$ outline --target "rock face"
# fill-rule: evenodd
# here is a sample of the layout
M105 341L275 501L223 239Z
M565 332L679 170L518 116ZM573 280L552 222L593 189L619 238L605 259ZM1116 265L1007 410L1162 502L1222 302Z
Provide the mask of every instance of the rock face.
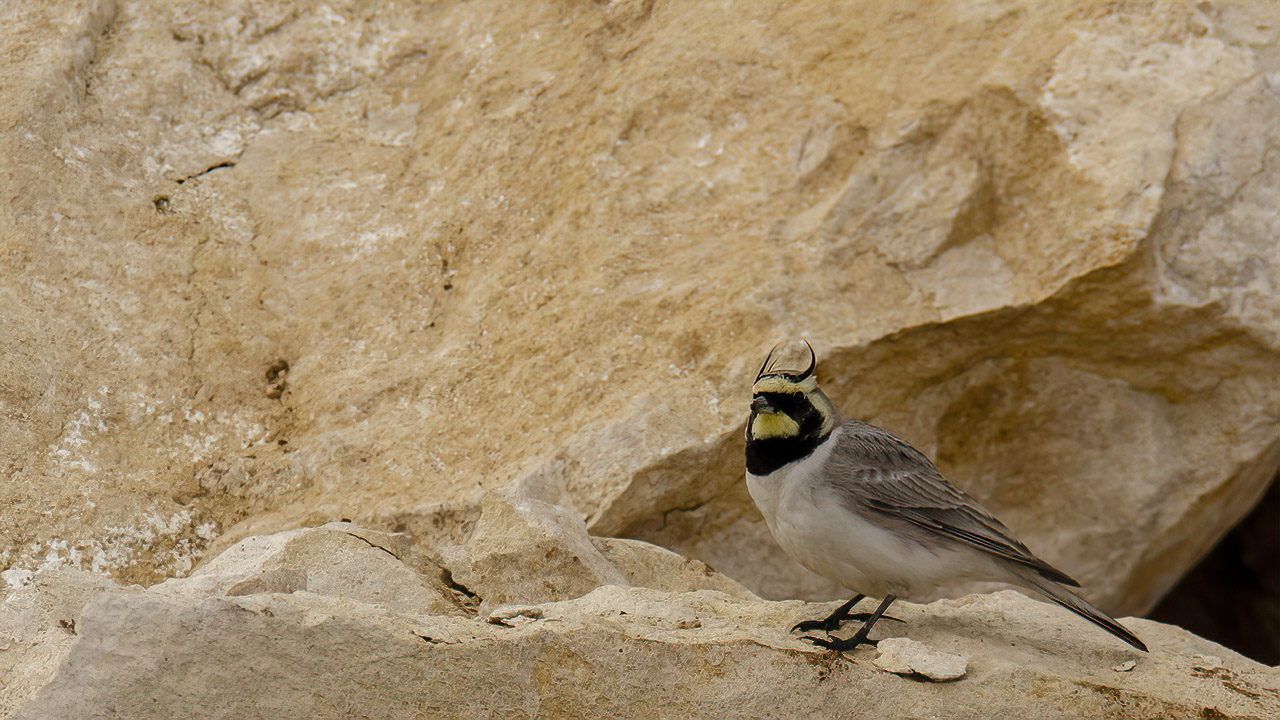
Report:
M483 511L479 524L467 544L445 548L443 564L454 581L483 599L478 611L484 614L500 605L514 603L536 603L581 596L602 585L638 585L662 589L715 589L737 597L755 597L749 590L700 563L647 543L617 538L589 538L584 522L565 507L542 502L518 491L490 493L482 503Z
M802 572L775 548L741 483L741 433L751 372L775 339L804 334L820 348L822 378L845 413L886 426L936 457L944 472L995 510L1036 552L1081 580L1094 600L1116 613L1144 613L1257 499L1280 458L1280 219L1278 8L1269 4L945 3L903 11L866 3L833 13L800 4L751 3L728 13L686 3L414 3L93 0L9 3L0 32L0 226L0 566L76 566L147 584L189 572L196 560L250 535L345 518L447 544L469 537L486 490L519 484L602 535L647 540L701 559L765 597L831 598L843 592ZM608 544L579 568L581 581L610 582ZM263 587L293 588L297 579L276 572ZM527 587L510 600L543 602Z
M58 672L39 692L9 690L11 675L1 675L9 700L25 701L11 716L23 720L99 717L166 718L638 717L755 717L846 716L852 707L866 717L1252 717L1274 717L1280 710L1280 670L1263 666L1171 626L1143 620L1125 620L1152 648L1151 654L1138 653L1058 609L1011 592L894 608L904 624L884 622L878 627L890 635L880 646L841 655L818 650L786 630L798 620L824 616L833 606L771 601L704 588L691 576L665 572L671 590L616 584L549 592L544 603L507 605L476 615L471 589L439 586L444 568L429 559L404 564L392 553L409 552L400 539L341 522L245 540L186 578L170 580L143 591L118 589L74 605L74 643L52 637ZM536 564L551 542L597 556L583 528L555 524L536 541L509 542L510 569ZM630 568L673 562L669 552L627 540ZM489 498L482 522L513 517L503 498ZM502 578L521 587L533 580L514 569ZM33 594L26 585L9 589L4 603ZM603 574L609 562L577 557ZM395 589L399 602L389 603L376 592ZM698 572L713 584L730 584L724 577ZM948 682L944 686L919 681L918 675ZM37 594L54 595L56 585L43 585ZM481 546L465 550L485 558Z
M77 634L76 622L84 607L95 594L106 590L119 591L119 587L103 576L77 569L50 569L34 572L13 569L0 573L4 585L0 605L0 717L10 717L23 702L52 678L59 665L65 658Z

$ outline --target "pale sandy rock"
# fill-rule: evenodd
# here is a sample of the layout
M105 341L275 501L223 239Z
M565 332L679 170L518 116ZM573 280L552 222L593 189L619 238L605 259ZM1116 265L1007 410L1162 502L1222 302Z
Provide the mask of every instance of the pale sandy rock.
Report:
M208 233L162 228L176 208L169 201L177 180L202 172L236 153L220 146L170 170L160 156L167 141L196 144L254 129L237 110L204 102L219 92L205 73L197 72L173 41L155 8L100 0L80 3L16 3L4 8L0 95L0 154L6 167L23 170L3 174L0 223L7 229L0 250L6 281L0 284L0 436L0 471L7 479L0 491L0 565L71 564L147 583L189 571L234 507L255 491L247 485L207 505L199 480L209 466L241 463L251 472L281 467L281 449L267 446L281 408L262 393L263 359L275 355L253 308L256 290L230 290L252 280L259 267L243 252L230 264L205 265ZM216 297L193 291L188 280L209 270L228 286ZM111 36L125 24L132 40L116 46ZM219 370L205 374L203 357ZM123 62L102 64L109 53Z
M582 520L566 508L538 500L519 490L490 492L482 502L482 513L474 534L465 546L453 546L443 550L443 562L451 573L452 580L481 599L479 610L484 615L497 606L510 603L539 603L578 597L603 584L629 585L628 579L593 543Z
M5 584L0 591L0 717L8 717L38 689L50 681L69 651L77 635L78 622L85 605L99 592L122 590L119 585L97 574L76 569L50 569L33 572L11 569L0 573Z
M468 606L446 582L444 569L427 558L416 557L414 548L403 538L345 523L331 523L321 526L246 538L206 563L188 577L167 580L154 586L151 591L163 596L211 597L277 593L307 592L349 599L407 614L464 614Z
M968 656L956 654L940 652L922 643L906 638L888 638L879 642L876 647L877 655L873 663L885 671L901 675L917 675L936 682L954 681L965 677L968 665Z
M686 571L661 574L673 591L605 584L570 600L502 605L479 615L449 611L436 615L404 589L409 575L428 587L440 568L421 560L402 561L406 539L341 523L245 539L186 578L128 591L88 573L8 571L3 628L22 626L28 648L12 677L28 680L6 689L6 711L16 718L160 717L397 718L415 714L478 717L605 717L730 715L745 717L845 716L851 706L868 716L1028 717L1095 716L1134 718L1181 716L1267 717L1280 710L1280 670L1265 667L1173 627L1142 620L1125 620L1153 649L1142 655L1061 609L1009 592L920 605L900 602L893 614L905 622L878 625L879 650L861 649L842 654L818 650L788 630L796 621L825 616L834 606L771 601L705 588L710 579ZM545 555L547 537L513 534L509 553L525 558L490 577L520 586ZM665 554L632 541L600 543L639 579L662 564L679 569ZM882 670L953 681L945 695ZM523 513L554 527L556 514L522 497ZM285 568L313 585L306 589L271 580ZM61 615L75 615L75 635L49 627ZM490 497L482 530L508 497ZM349 569L362 561L368 567L355 582ZM91 586L102 591L81 610ZM405 595L401 603L387 602L391 591ZM575 551L598 551L589 541Z
M630 585L677 592L704 589L716 590L737 597L750 599L756 596L737 582L721 574L703 562L682 556L664 548L641 541L621 538L590 538L594 546L623 574Z
M472 533L486 492L535 476L596 535L636 537L697 557L767 597L834 597L845 592L802 572L774 546L742 486L741 434L750 375L775 339L805 334L820 348L823 380L844 412L885 425L936 457L944 472L995 510L1036 552L1082 581L1093 599L1118 613L1143 613L1254 503L1280 458L1280 260L1276 253L1278 9L1269 3L932 3L905 12L871 2L833 13L804 4L750 3L730 13L687 3L408 3L101 0L9 3L0 48L0 206L0 475L0 564L33 570L45 563L79 565L145 584L188 573L213 543L343 518L457 544ZM259 589L295 589L300 578L284 570L259 576Z
M81 635L54 680L14 716L26 720L121 715L135 718L210 717L332 718L344 717L397 718L409 715L487 717L634 717L639 716L844 717L852 707L867 717L1269 717L1280 711L1280 674L1169 626L1131 620L1154 649L1129 673L1114 673L1110 666L1135 654L1107 637L1075 627L1064 629L1059 612L1011 592L967 602L901 606L908 632L934 647L973 654L968 674L940 695L935 686L879 671L870 649L842 655L815 650L785 631L789 624L827 609L800 603L748 600L706 590L681 594L608 585L582 597L523 610L528 621L507 625L449 616L411 619L374 606L305 592L210 598L165 597L154 592L108 595L92 603L83 616ZM1209 669L1195 654L1219 653L1221 662Z

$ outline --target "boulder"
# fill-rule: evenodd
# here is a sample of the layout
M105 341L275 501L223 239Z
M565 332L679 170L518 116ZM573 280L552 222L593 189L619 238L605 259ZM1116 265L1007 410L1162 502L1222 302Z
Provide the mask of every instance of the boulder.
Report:
M595 535L643 539L701 559L766 598L831 598L845 592L802 571L776 548L742 487L741 436L751 375L774 340L803 334L820 349L820 374L843 412L884 425L930 453L953 480L989 505L1041 556L1083 581L1092 599L1120 614L1143 613L1257 500L1280 457L1280 258L1276 251L1279 123L1277 7L1245 2L1147 4L939 3L904 11L872 3L835 11L802 4L758 3L728 12L685 3L416 3L95 0L21 3L6 11L0 54L0 227L0 486L0 566L73 565L145 585L189 573L202 557L248 536L342 519L452 545L473 533L486 493L535 478ZM284 570L263 587L294 587Z
M481 518L467 545L447 547L442 554L453 581L481 600L479 611L483 613L506 603L537 603L581 596L604 584L628 585L629 581L592 543L582 520L566 508L541 501L521 493L495 492L485 496Z
M757 597L739 583L714 570L711 566L692 558L685 557L664 548L646 542L621 538L606 538L592 537L591 541L604 557L624 575L630 585L675 592L706 589L719 591L734 597L752 599Z
M186 578L165 580L149 589L159 596L224 597L261 594L306 592L345 598L403 613L440 614L475 614L468 596L457 589L434 556L423 556L405 537L361 528L350 523L334 522L322 526L246 538L207 562Z
M333 582L315 590L261 584L256 592L228 593L224 584L193 576L142 590L101 592L77 617L75 638L53 678L11 715L18 720L96 717L397 718L409 716L553 717L731 716L750 717L845 716L851 707L870 717L1266 717L1280 713L1280 673L1172 626L1131 618L1123 620L1152 647L1148 655L1136 651L1060 609L1010 591L920 605L902 603L876 628L882 652L867 647L842 654L816 649L787 630L796 621L824 616L835 606L762 599L699 588L691 577L679 591L606 584L573 599L501 606L480 615L429 612L421 603L387 604L366 585L398 586L412 569L369 543L342 553L371 561L364 584ZM349 525L252 538L208 564L223 577L257 575L284 549L368 532ZM296 569L310 577L333 573L323 553L295 552ZM528 561L543 555L546 546L526 542L521 552ZM930 673L947 683L938 685L913 679Z
M84 606L100 591L123 591L116 583L100 575L79 569L51 568L34 572L11 568L0 574L3 586L0 590L0 717L8 718L38 689L50 681L78 636L77 620L81 617Z
M715 589L737 597L755 598L750 591L701 562L642 541L588 536L586 524L567 508L536 499L526 486L487 494L482 504L483 510L476 529L464 544L447 546L441 552L443 564L454 587L462 588L479 603L478 612L483 615L501 605L542 603L579 597L602 585L640 586L673 591Z

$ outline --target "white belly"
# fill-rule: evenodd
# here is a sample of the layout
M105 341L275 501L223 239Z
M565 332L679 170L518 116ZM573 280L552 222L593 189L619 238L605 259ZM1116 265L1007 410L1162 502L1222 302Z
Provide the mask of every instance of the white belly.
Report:
M746 475L749 492L762 513L771 532L784 551L808 569L855 592L879 598L891 594L908 600L927 601L953 594L949 587L968 579L986 579L999 570L983 554L966 546L939 538L938 546L931 548L872 523L844 507L830 484L815 480L830 455L832 445L829 441L808 457L784 467L767 476Z

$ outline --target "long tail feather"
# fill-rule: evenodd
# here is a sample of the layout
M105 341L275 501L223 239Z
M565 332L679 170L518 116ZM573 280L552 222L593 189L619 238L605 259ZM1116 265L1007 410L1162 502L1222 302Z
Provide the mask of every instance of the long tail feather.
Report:
M1022 575L1027 586L1037 591L1051 601L1073 612L1109 632L1130 645L1144 652L1149 650L1138 637L1107 614L1099 610L1071 591L1057 583L1037 575L1026 573Z

